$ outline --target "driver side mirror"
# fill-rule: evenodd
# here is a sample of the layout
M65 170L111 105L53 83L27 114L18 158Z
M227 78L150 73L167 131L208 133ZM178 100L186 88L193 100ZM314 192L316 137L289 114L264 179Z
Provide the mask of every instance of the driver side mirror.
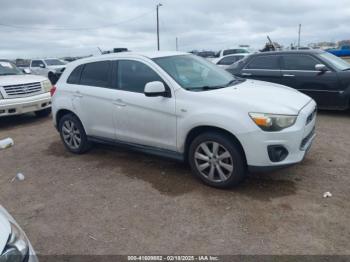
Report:
M153 82L149 82L145 85L144 92L145 96L150 97L156 97L158 96L169 97L169 94L166 89L163 83L159 81L151 81Z
M40 69L41 68L45 68L45 65L43 64L39 64Z
M315 67L316 71L324 72L328 71L327 67L323 64L316 64Z

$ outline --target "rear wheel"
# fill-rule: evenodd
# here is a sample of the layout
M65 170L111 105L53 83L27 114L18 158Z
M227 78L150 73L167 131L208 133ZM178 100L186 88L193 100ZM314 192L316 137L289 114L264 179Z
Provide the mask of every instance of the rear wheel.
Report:
M246 166L243 154L237 144L224 134L213 132L209 132L200 135L192 141L189 151L189 162L193 172L199 178L208 185L219 188L226 188L234 186L240 183L246 177Z
M86 152L90 147L90 143L87 138L85 131L79 119L75 115L71 114L67 114L62 117L59 122L59 130L61 138L66 148L70 151L77 154L81 154Z

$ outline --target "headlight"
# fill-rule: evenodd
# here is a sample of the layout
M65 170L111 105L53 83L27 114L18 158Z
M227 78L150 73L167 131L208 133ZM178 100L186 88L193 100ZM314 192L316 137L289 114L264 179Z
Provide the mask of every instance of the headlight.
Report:
M46 80L42 82L42 85L45 92L50 92L52 86L50 81L48 80Z
M249 113L249 115L252 119L262 130L267 131L279 131L294 125L295 121L296 121L297 117L296 115L283 115L275 114L255 113Z
M8 241L3 252L0 257L0 262L6 261L7 262L23 262L28 253L29 249L28 242L23 232L15 225L11 223L11 233Z

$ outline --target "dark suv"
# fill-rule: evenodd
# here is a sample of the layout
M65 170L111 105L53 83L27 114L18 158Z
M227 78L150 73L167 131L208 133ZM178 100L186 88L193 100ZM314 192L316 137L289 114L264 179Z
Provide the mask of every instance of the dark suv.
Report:
M230 66L226 70L237 76L245 78L261 80L285 85L296 89L312 97L317 103L319 108L344 110L350 108L350 64L342 59L324 51L316 50L299 50L297 51L290 51L270 52L253 54L242 60Z

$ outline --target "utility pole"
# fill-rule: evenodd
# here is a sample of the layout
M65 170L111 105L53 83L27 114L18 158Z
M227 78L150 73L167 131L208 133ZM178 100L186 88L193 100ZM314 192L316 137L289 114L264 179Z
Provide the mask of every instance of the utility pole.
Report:
M163 5L160 3L156 5L156 9L157 23L157 47L158 51L160 50L160 46L159 35L159 7L160 7Z
M300 42L301 28L301 24L299 24L298 38L298 51L300 48Z
M178 51L178 37L176 37L176 51Z

